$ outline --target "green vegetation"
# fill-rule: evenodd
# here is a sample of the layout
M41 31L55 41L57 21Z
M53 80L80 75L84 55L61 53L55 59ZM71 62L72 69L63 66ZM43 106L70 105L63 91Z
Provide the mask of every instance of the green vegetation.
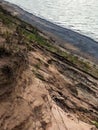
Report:
M77 56L67 52L66 51L62 51L59 47L53 45L46 39L39 35L39 31L35 28L28 24L20 20L16 17L11 16L11 15L0 8L0 18L2 19L3 23L4 24L9 28L11 27L14 31L14 33L17 33L19 41L19 45L21 42L21 44L25 44L27 47L27 49L32 50L33 46L34 45L38 45L52 53L58 55L71 64L79 69L80 69L85 72L90 74L95 77L98 78L98 68L97 68L93 66L91 66L91 64L81 59ZM4 36L6 38L7 42L10 42L11 40L10 34L11 35L13 34L6 32ZM35 66L38 68L39 68L39 65ZM16 46L15 48L17 48Z
M97 129L98 127L98 122L96 121L92 121L92 124L96 126Z
M28 32L25 30L24 29L25 33L23 33L27 36L28 40L35 41L35 43L36 43L49 51L56 54L61 56L73 64L77 67L84 71L89 73L96 77L98 77L98 69L94 67L91 66L90 63L87 62L82 60L83 59L79 59L79 57L70 53L68 53L59 49L59 48L51 44L45 39L39 35L38 35L37 31L36 33L32 33Z

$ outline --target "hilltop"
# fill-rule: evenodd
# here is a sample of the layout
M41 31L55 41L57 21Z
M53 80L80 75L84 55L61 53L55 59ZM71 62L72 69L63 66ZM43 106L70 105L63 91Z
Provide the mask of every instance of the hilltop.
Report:
M97 130L98 126L98 69L96 64L67 50L62 48L58 45L53 44L53 39L45 35L41 30L34 26L25 22L17 17L16 13L11 14L11 13L1 2L0 7L0 130L69 130Z

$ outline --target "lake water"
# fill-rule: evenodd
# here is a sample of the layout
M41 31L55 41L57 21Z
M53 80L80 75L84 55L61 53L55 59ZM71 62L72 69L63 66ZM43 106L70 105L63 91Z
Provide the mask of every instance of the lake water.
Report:
M69 29L75 30L75 31L88 36L91 37L97 41L98 41L98 0L5 0L15 4L16 4L24 9L29 12L35 15L50 21L56 24Z

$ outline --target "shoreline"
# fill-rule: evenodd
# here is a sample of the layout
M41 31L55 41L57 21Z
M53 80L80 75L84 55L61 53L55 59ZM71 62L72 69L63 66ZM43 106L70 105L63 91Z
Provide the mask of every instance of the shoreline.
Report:
M86 36L79 33L73 31L69 29L64 28L48 21L44 19L38 17L26 11L18 6L8 2L0 0L1 5L6 7L6 11L7 9L11 14L16 16L20 19L35 27L42 32L45 37L51 38L53 42L53 44L59 45L61 47L70 51L71 52L89 59L93 61L98 63L98 42L89 37Z
M2 124L0 127L1 130L28 130L33 129L52 130L56 129L63 130L69 129L74 130L98 130L98 87L98 67L93 61L93 64L83 58L75 56L75 54L68 51L63 50L59 46L53 45L55 44L48 36L44 39L46 33L43 33L33 26L23 21L17 16L17 12L14 11L12 12L13 9L5 5L0 4L0 50L0 96L1 101L0 103L1 107L0 112L0 123ZM11 13L8 11L10 9Z

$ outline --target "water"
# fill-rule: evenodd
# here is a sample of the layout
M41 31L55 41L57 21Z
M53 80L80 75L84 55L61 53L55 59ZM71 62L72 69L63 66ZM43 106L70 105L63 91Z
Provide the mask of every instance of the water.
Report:
M98 0L6 0L8 1L18 5L27 11L34 14L35 15L48 20L56 24L69 29L75 30L75 31L88 36L91 37L97 41L98 41Z

